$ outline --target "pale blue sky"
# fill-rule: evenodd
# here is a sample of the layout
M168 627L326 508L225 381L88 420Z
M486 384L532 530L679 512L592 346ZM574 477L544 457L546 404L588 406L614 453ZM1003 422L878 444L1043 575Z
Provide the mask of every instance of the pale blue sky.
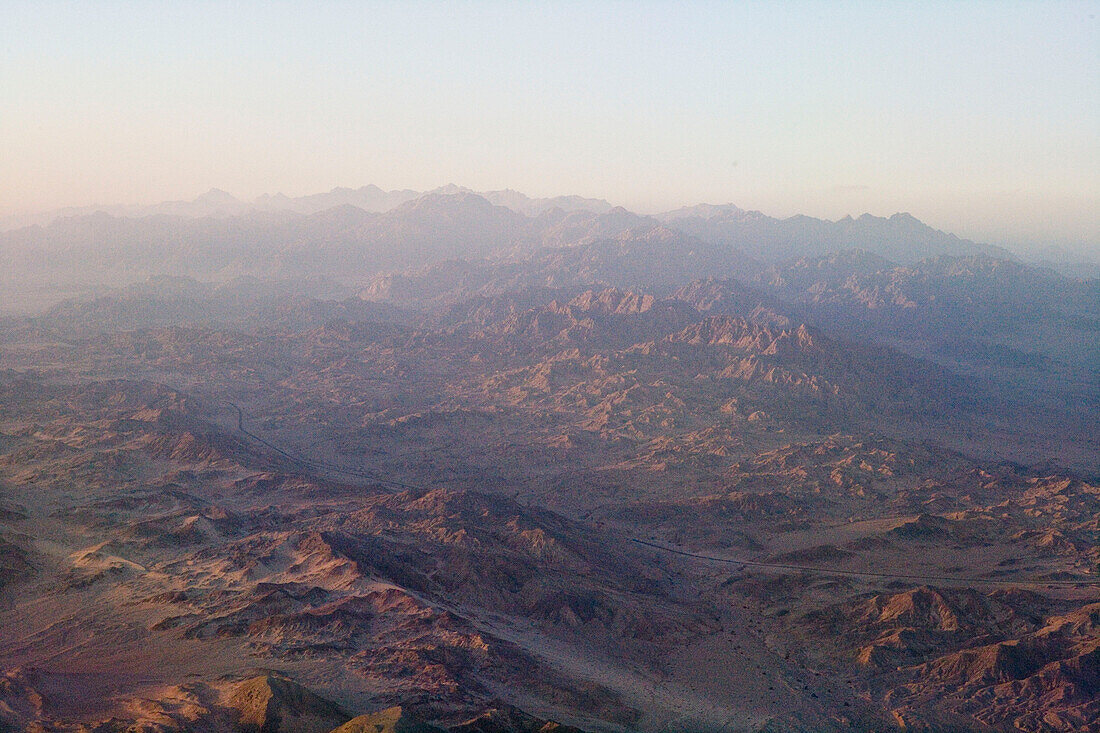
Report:
M1100 2L992 3L641 3L633 2L331 3L0 2L0 214L93 203L134 203L192 197L215 185L242 197L280 191L293 195L372 183L388 188L431 188L451 181L478 189L515 188L537 196L579 192L647 212L697 202L732 202L780 216L799 212L828 217L907 210L930 223L973 238L1012 244L1037 240L1083 246L1100 240Z

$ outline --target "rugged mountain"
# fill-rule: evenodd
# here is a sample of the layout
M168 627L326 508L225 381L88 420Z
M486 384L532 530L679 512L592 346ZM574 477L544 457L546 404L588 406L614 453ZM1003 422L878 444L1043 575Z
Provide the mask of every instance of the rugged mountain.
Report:
M314 214L338 207L353 207L369 212L385 212L420 197L422 193L406 189L386 191L374 185L367 185L356 189L344 187L337 187L328 192L297 197L289 197L280 193L274 195L264 194L257 198L252 204L256 209L272 211L290 211L302 214Z
M164 216L124 219L102 214L60 220L44 228L36 227L0 234L0 257L10 275L40 281L124 282L154 275L180 275L207 278L227 278L243 275L275 277L364 272L369 273L394 265L407 266L432 253L424 249L449 225L458 232L477 225L473 221L483 214L485 231L498 242L511 241L507 223L485 206L447 206L444 201L432 200L398 213L379 215L348 207L307 216L285 213L251 213L236 217L191 219ZM469 239L439 243L443 253L461 251ZM398 237L411 237L410 247L395 242Z
M605 200L588 198L572 195L541 198L532 198L518 191L509 189L480 192L451 184L449 184L427 193L451 194L472 193L481 196L495 205L507 208L530 217L534 217L557 210L561 212L589 212L593 214L604 214L610 212L614 207Z
M786 308L778 299L770 296L761 290L731 278L723 279L709 278L693 281L674 292L671 297L689 304L701 313L712 315L733 315L752 321L784 328L791 326L791 318L782 311Z
M452 187L371 213L355 204L408 192L337 191L287 211L130 220L101 215L4 235L5 273L102 277L177 268L203 278L158 275L0 323L0 729L46 731L304 731L400 730L505 733L592 731L1098 731L1097 594L1100 563L1100 412L1093 354L1100 307L1094 285L985 255L897 262L882 256L901 239L957 246L905 220L785 223L815 255L764 265L724 242L696 237L653 219L583 201L537 202L506 191L492 200ZM678 218L774 232L775 220L729 208L697 207ZM879 254L836 245L838 228L875 241ZM218 193L203 205L233 206Z
M189 219L238 216L255 212L288 212L305 215L314 214L334 208L349 206L369 212L383 213L428 194L476 194L495 204L528 216L535 216L554 210L604 213L613 209L607 201L571 195L543 198L532 198L511 189L482 192L451 184L429 191L416 191L408 189L386 191L372 184L357 188L337 187L328 192L294 197L283 194L264 194L251 201L239 199L220 189L213 189L191 200L170 201L151 205L98 205L65 208L36 214L18 215L0 218L0 231L38 225L46 226L57 220L101 213L123 218L140 218L158 216L180 217Z
M1094 604L1069 611L1035 594L999 590L989 593L923 587L808 614L802 622L824 633L827 638L842 639L842 648L859 665L883 671L878 694L893 708L894 717L907 727L934 726L928 707L960 715L971 715L995 729L1010 723L1018 728L1065 731L1094 729L1099 719L1100 642L1095 633L1098 607Z
M193 199L169 201L151 205L95 205L79 207L70 207L32 214L16 215L0 218L0 232L27 227L46 226L59 220L102 214L120 218L141 218L155 216L162 216L192 218L237 216L248 213L254 209L249 204L220 189L213 188Z
M698 312L683 303L659 299L650 294L607 288L599 291L588 290L568 300L540 300L526 302L512 294L490 299L482 298L448 309L440 320L442 325L460 332L468 332L478 337L517 338L541 344L556 342L563 344L580 343L598 343L609 346L626 347L681 328L699 318Z
M0 307L25 311L63 299L66 293L97 293L107 286L129 284L160 276L183 276L222 281L245 275L273 280L323 275L355 289L365 282L372 297L424 300L490 295L517 288L537 286L574 289L600 285L655 289L664 295L697 279L735 277L774 287L787 298L797 298L798 282L816 276L810 287L855 275L872 278L894 262L928 271L928 258L982 256L1010 262L1008 253L930 229L908 215L830 222L802 217L778 220L731 206L696 206L651 218L600 201L570 197L534 200L512 190L478 194L453 184L424 194L408 191L385 192L372 186L292 199L273 195L248 204L216 190L190 202L175 202L148 209L101 209L52 218L49 222L0 232L0 268L8 291ZM445 296L430 288L442 281ZM407 280L423 280L423 288Z
M649 290L663 295L706 275L746 277L760 269L757 263L737 251L713 247L660 226L622 231L615 237L565 247L543 248L531 253L519 253L514 256L477 261L450 261L408 272L383 275L373 279L361 293L362 298L410 306L418 304L452 304L474 297L490 297L512 291L540 288L575 292L597 286Z
M754 211L745 211L733 205L719 206L702 205L668 212L658 217L663 223L709 242L737 248L762 261L773 263L801 257L816 257L849 249L862 249L896 262L906 264L941 255L960 256L986 255L1008 258L1010 254L1002 248L975 243L929 227L907 213L897 213L887 219L865 214L856 219L848 217L834 222L805 216L776 219Z
M842 254L773 266L755 279L755 284L786 302L815 307L825 318L841 318L865 324L869 330L877 325L899 331L899 337L968 327L975 334L981 331L1006 331L1030 323L1044 324L1053 319L1086 321L1100 299L1100 285L1093 281L1072 280L1046 270L1032 268L1010 260L982 256L962 258L940 256L904 268L869 253L851 251Z
M250 211L234 216L187 217L162 214L137 218L116 217L102 212L60 219L44 227L34 226L0 233L0 265L13 286L48 283L116 284L169 275L222 280L242 276L282 279L315 276L333 277L344 283L360 281L385 270L398 270L459 257L476 259L493 253L524 252L538 246L563 246L618 235L644 219L620 210L597 214L579 210L568 213L557 209L532 219L469 192L425 194L381 213L371 213L347 203L307 215L290 211Z
M338 187L326 193L295 197L288 197L282 194L260 196L250 204L252 208L270 211L290 211L303 214L312 214L342 206L351 206L370 212L386 212L426 195L446 195L475 194L487 200L494 205L506 208L526 216L535 216L556 209L564 211L590 211L596 213L603 213L612 209L612 205L602 200L571 196L563 196L544 198L531 198L520 192L508 189L492 191L477 191L464 187L449 184L432 190L420 192L406 189L386 191L372 184L355 189Z
M1066 405L1100 403L1096 366L1100 361L1100 283L1076 280L1009 260L981 256L964 258L940 257L909 266L896 266L874 255L855 251L776 266L756 278L755 284L802 318L855 338L875 340L962 371L990 376L1002 382L1006 393L1029 393L1040 401L1054 400Z

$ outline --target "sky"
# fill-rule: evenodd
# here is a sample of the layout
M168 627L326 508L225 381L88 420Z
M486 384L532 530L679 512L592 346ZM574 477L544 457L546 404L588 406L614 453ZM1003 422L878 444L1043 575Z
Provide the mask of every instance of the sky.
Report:
M263 193L309 194L339 186L428 189L452 182L479 190L513 188L536 196L580 193L648 213L700 202L735 204L781 217L801 213L828 218L907 211L933 225L976 240L1022 247L1059 246L1100 257L1100 2L462 2L20 2L0 0L0 216L77 205L152 202L193 197L215 186L247 199Z

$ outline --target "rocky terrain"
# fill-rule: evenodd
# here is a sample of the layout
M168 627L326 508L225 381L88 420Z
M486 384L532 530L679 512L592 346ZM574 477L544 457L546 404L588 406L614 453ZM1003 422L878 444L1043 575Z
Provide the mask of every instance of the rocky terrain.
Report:
M242 208L216 196L198 208L73 219L4 235L0 256L63 245L59 269L86 255L151 269L127 284L0 321L0 729L24 731L503 732L562 731L1100 731L1100 354L1100 299L1095 281L1073 280L898 218L827 223L771 220L722 206L644 218L599 202L440 191L427 197L363 190ZM142 229L154 225L170 246L149 261Z

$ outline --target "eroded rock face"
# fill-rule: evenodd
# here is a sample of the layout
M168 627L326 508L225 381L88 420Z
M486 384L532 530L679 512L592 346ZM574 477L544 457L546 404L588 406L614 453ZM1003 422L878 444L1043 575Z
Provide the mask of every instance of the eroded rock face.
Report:
M322 733L340 725L350 716L335 704L318 696L300 685L284 677L270 674L253 678L236 685L226 701L227 707L236 712L236 725L245 733Z
M442 733L442 729L427 724L412 715L398 705L376 713L357 716L335 729L332 733Z

